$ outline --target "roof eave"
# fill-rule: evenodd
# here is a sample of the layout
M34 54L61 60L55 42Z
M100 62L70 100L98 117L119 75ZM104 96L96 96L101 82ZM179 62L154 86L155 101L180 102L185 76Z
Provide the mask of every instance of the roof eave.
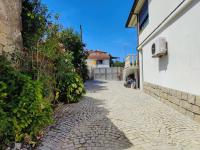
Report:
M130 21L127 22L126 27L126 28L130 28L138 26L137 25L137 14L133 14L130 16L132 16L130 20Z
M132 8L127 21L126 24L126 28L136 27L138 22L137 15L139 12L144 3L145 0L135 0L133 4Z

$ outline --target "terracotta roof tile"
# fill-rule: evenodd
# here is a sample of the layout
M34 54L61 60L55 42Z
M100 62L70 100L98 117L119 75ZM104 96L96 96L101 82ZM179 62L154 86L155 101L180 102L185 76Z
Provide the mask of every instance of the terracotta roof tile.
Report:
M89 53L88 58L89 59L101 60L110 59L110 55L105 52L100 51L96 50L97 51L88 51L88 55Z

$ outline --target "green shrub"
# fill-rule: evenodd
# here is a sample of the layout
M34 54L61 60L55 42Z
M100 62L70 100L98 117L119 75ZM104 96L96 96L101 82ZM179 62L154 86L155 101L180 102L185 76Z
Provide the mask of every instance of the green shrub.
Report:
M63 78L59 80L58 86L59 92L59 98L58 96L59 101L62 101L66 103L71 103L78 102L78 101L85 92L84 87L83 81L82 80L78 74L74 72L70 72L72 73L66 73L64 77Z
M19 142L23 141L25 137L29 137L30 141L35 139L38 134L44 127L52 122L52 109L50 103L44 100L42 94L42 87L39 81L35 81L31 80L31 78L16 71L15 71L5 59L5 58L0 57L0 119L0 146L1 144L0 150L2 147L2 145L8 144L14 142Z
M56 82L54 78L49 75L40 75L40 79L39 80L42 84L43 89L42 93L44 98L50 102L52 102L54 99L54 92L53 94L54 90L55 86L56 86Z

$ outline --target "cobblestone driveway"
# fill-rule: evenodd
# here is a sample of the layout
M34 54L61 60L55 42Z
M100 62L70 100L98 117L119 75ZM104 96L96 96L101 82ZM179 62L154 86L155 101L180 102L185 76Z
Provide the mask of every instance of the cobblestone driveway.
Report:
M143 150L200 150L200 125L197 123L157 100L145 94L135 90L124 88L122 82L112 81L104 81L106 82L97 81L93 82L91 81L86 83L87 93L81 102L77 104L68 105L63 108L61 112L62 116L50 130L45 137L41 145L38 149L41 150L72 150L76 149L85 150L120 150L124 149Z

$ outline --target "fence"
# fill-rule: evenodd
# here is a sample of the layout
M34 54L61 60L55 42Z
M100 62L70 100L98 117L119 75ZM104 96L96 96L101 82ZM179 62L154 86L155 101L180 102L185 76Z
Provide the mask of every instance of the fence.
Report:
M96 68L92 69L92 75L94 79L103 80L112 80L121 81L123 78L123 68L121 67L112 67L110 68Z

